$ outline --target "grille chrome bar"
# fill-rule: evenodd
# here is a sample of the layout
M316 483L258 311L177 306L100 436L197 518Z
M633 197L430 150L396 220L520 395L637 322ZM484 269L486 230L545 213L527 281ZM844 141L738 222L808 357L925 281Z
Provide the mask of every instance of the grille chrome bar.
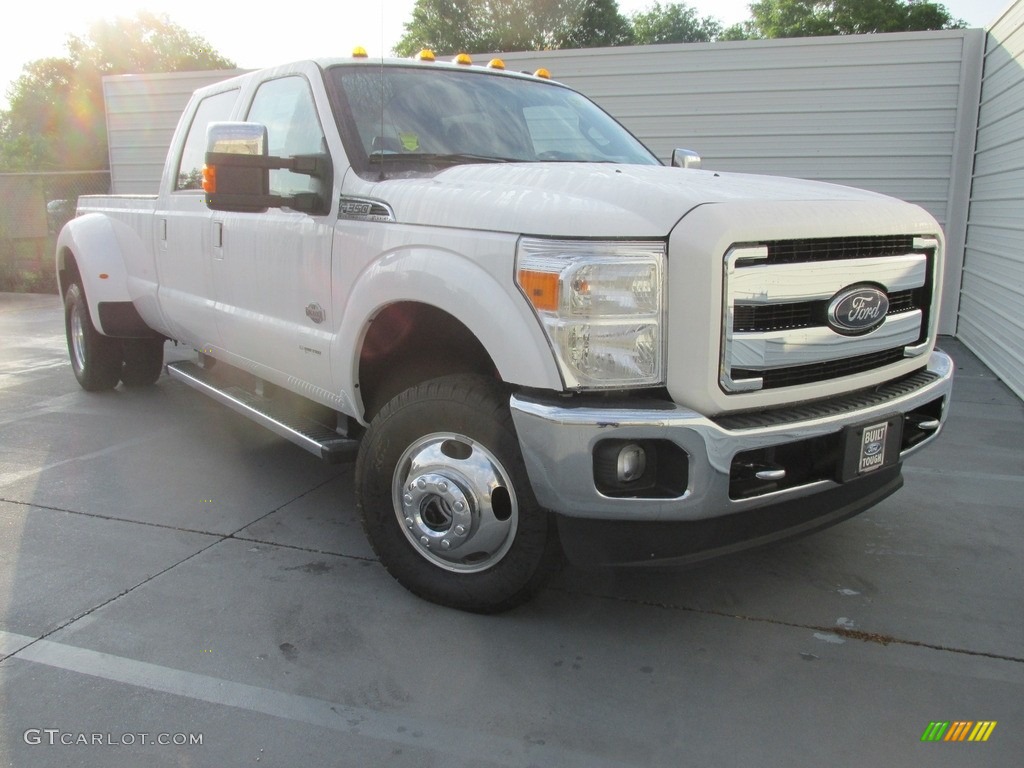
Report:
M878 329L866 335L853 337L839 335L826 326L760 333L739 333L732 336L731 357L732 367L767 370L831 361L878 352L915 343L919 337L922 315L920 309L888 317Z
M729 284L730 291L734 304L759 305L829 299L843 288L858 282L879 283L889 293L917 288L923 285L927 277L928 260L926 255L914 253L901 256L844 260L815 264L810 270L807 263L795 263L737 269Z

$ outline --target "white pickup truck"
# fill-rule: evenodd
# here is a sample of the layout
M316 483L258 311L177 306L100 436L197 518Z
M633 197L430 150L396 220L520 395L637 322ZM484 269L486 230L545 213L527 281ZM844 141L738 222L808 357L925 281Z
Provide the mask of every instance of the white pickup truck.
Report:
M901 461L939 434L949 401L952 361L934 348L944 242L938 223L919 207L874 193L820 183L701 170L696 156L679 150L669 168L592 101L538 72L533 75L423 56L416 60L337 59L301 62L244 75L198 90L180 120L156 196L85 197L58 239L56 259L73 371L86 390L151 385L161 376L166 339L195 347L195 360L167 365L167 373L267 426L327 460L356 459L357 499L363 526L380 560L400 583L426 599L472 611L502 611L531 597L561 562L631 564L698 559L821 528L865 510L901 487Z

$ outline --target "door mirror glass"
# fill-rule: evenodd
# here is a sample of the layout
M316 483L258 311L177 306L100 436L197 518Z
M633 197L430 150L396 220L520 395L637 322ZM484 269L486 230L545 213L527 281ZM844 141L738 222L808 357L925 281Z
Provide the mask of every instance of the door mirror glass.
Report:
M207 152L263 156L268 154L268 136L266 127L258 123L240 122L216 122L209 125L207 132Z

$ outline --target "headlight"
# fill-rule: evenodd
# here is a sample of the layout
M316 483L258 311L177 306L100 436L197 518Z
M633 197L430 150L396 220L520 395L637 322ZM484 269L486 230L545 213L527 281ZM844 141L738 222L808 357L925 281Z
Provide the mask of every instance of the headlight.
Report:
M567 388L598 388L655 386L663 382L662 324L665 247L663 242L570 241L521 238L517 255L517 282L536 311L555 352Z

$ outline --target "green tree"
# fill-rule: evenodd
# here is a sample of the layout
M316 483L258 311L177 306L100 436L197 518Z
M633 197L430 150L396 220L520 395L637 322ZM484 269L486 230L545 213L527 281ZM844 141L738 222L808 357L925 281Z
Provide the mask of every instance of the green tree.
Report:
M630 25L619 12L616 0L416 0L411 19L405 26L405 33L393 50L399 56L410 56L427 47L440 56L448 56L460 52L481 53L609 46L625 44L630 41Z
M952 17L943 5L922 0L760 0L749 5L752 16L750 23L729 29L730 40L745 37L778 38L915 31L964 28L965 22Z
M711 17L699 18L695 9L683 3L671 3L665 6L656 1L644 11L633 13L630 17L633 43L638 45L672 43L709 42L718 38L723 32L721 22Z
M215 52L207 41L190 33L163 16L142 12L133 18L98 22L84 37L70 35L65 45L67 56L39 60L28 63L9 91L9 108L0 115L0 170L58 170L105 169L108 163L102 77L107 75L234 68L234 63Z
M745 22L734 24L724 29L716 38L717 41L726 41L747 40L758 36L755 32L753 23L750 20Z

